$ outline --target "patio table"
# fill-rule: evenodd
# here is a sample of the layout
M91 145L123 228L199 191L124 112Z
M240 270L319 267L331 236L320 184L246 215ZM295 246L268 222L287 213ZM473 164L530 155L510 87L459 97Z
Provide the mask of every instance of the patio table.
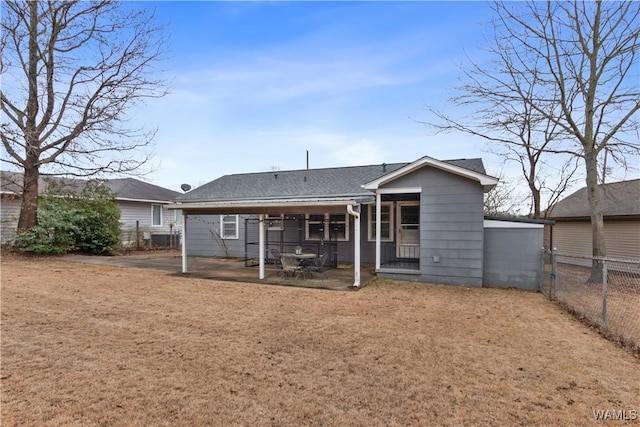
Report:
M318 256L314 253L303 253L299 254L293 253L283 253L280 255L284 256L293 257L301 261L302 260L308 260L316 258Z

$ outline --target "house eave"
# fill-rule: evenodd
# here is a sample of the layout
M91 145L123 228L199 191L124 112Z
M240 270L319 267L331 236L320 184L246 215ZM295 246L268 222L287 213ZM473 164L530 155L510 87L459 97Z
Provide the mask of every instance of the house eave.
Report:
M344 213L349 205L355 205L366 202L365 198L355 198L351 197L349 198L279 199L246 200L195 202L181 202L173 204L168 207L170 210L181 209L188 214L274 214L286 213L295 214L324 212L331 213Z
M590 222L592 217L584 215L578 216L555 217L551 217L548 219L555 221L556 223L559 222L579 221ZM604 220L619 220L623 221L628 220L636 220L640 219L640 214L634 214L624 215L626 214L610 215L604 214L603 217Z
M144 203L163 204L169 204L174 203L173 201L165 200L140 199L136 198L116 197L115 198L116 201L121 201L140 202Z

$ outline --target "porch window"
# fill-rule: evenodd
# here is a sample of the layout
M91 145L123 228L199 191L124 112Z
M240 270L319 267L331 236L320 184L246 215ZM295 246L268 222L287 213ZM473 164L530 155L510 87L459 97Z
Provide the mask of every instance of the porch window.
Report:
M176 226L181 226L183 223L183 217L181 208L173 211L175 215L174 218L174 222Z
M386 242L393 241L393 217L392 212L393 202L381 202L381 216L380 220L381 230L381 241ZM376 237L376 205L369 205L368 214L368 226L369 234L368 241L375 241Z
M348 239L348 219L346 214L330 214L327 219L329 220L329 236L328 236L330 240L347 241Z
M162 205L158 204L152 204L151 206L152 226L161 226L162 224Z
M284 219L284 215L266 215L265 221L266 221L268 231L280 231L284 230L284 226L283 223Z
M348 241L349 237L349 225L348 216L345 214L307 214L306 229L306 240L327 240Z
M320 240L325 239L325 228L324 224L325 214L308 214L306 224L306 240Z
M239 239L238 224L238 215L221 215L220 228L220 235L222 239Z

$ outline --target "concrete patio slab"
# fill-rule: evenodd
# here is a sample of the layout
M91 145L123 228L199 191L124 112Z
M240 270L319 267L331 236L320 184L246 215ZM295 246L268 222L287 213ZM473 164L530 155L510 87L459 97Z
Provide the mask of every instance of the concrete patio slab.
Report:
M335 290L353 290L354 270L352 265L342 265L327 271L325 275L315 275L310 278L281 277L275 265L265 265L265 279L259 279L259 266L246 266L243 259L228 259L208 257L188 257L188 273L184 274L181 271L181 256L179 251L164 251L150 253L110 256L68 255L64 259L74 262L113 266L125 268L136 268L157 270L169 272L176 276L264 284ZM361 287L375 278L372 267L361 268Z

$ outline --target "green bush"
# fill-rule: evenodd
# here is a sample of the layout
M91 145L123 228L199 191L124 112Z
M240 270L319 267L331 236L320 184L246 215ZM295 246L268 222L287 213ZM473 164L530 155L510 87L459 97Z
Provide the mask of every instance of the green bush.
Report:
M106 188L98 184L90 183L85 186L80 194L75 194L54 186L49 188L39 199L38 206L38 224L28 231L17 236L15 240L15 247L23 252L41 254L61 254L75 251L96 254L107 254L115 252L119 248L120 225L119 221L120 211L116 204L112 193Z

